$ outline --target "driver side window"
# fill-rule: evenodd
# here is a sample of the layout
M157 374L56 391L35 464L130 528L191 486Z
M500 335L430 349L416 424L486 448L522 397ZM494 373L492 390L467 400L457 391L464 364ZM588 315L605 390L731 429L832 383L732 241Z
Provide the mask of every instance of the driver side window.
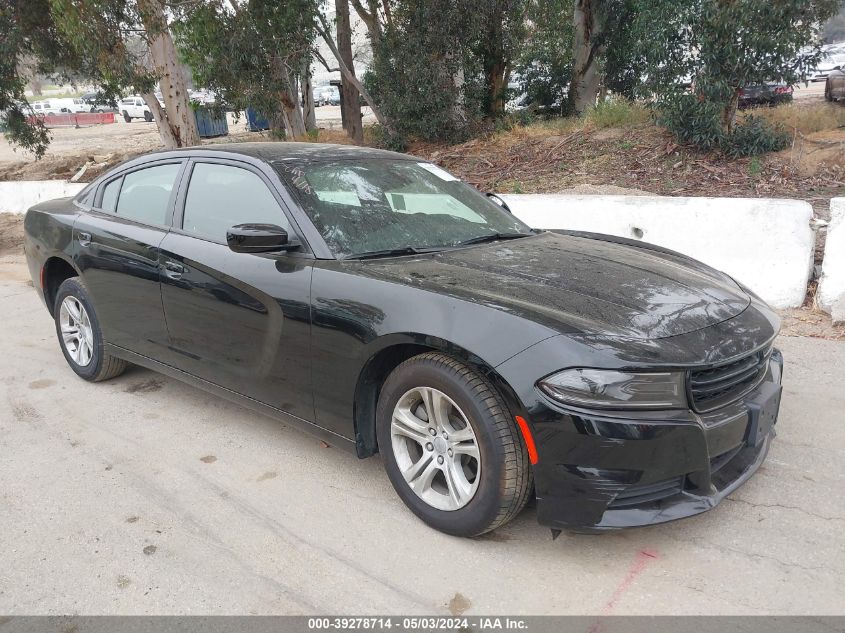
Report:
M204 239L225 244L227 230L236 225L248 223L277 225L292 233L282 209L263 180L250 170L234 166L208 163L196 163L193 169L186 197L183 218L182 230Z

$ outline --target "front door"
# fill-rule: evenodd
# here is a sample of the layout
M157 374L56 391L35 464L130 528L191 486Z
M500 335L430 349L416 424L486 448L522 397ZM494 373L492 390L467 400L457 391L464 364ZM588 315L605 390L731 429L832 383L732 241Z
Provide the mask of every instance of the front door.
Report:
M182 165L182 161L169 161L125 172L100 186L91 212L79 215L73 230L75 260L93 300L104 338L108 342L146 356L156 357L170 344L162 306L159 276L159 246L167 233L175 197L176 184Z
M174 352L167 362L186 372L311 422L314 418L310 376L310 288L313 258L305 253L244 254L231 251L226 244L226 231L234 225L248 223L278 224L295 236L285 212L266 178L246 163L194 161L184 197L181 225L166 236L162 243L162 301Z

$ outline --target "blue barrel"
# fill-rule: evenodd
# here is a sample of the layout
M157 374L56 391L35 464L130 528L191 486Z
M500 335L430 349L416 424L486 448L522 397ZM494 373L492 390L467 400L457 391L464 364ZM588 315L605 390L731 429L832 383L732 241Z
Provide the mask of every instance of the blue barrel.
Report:
M270 128L268 120L264 116L260 114L252 107L247 107L246 113L249 131L254 131L252 132L267 130Z
M199 136L202 138L209 138L228 135L228 126L225 112L217 115L210 109L201 107L194 110Z

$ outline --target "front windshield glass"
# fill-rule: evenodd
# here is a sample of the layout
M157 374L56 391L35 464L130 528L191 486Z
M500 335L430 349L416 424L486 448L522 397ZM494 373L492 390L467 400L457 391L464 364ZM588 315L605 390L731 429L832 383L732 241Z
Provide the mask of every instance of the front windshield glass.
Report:
M378 159L364 159L275 165L336 257L341 258L396 249L428 249L454 247L465 241L497 234L531 234L529 227L469 186L432 164L410 160Z

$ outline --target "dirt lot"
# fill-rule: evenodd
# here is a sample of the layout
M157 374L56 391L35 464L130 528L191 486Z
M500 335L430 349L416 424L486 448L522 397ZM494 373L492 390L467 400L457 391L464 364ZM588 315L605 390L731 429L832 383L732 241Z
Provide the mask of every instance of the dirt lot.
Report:
M278 423L138 367L111 381L93 385L79 379L65 366L49 316L26 281L22 265L0 260L0 295L5 316L16 324L0 340L0 372L0 552L0 611L6 615L63 613L106 614L345 614L492 613L531 614L845 614L841 582L845 559L845 499L842 495L845 431L842 421L845 344L793 337L780 339L786 360L784 401L776 440L761 471L713 511L681 522L600 536L561 535L555 542L536 522L532 505L503 529L478 540L451 538L427 528L406 510L391 488L378 457L361 461Z
M51 130L52 140L46 155L41 161L34 161L32 156L10 145L5 138L0 137L0 180L70 179L88 160L97 164L86 171L79 181L88 182L110 167L133 157L160 147L160 140L155 124L136 119L127 124L119 117L114 124L98 125L78 128L66 127L56 127ZM335 106L322 106L316 110L321 139L326 142L348 142L340 124L340 108ZM267 132L248 132L245 116L236 119L233 113L227 114L230 135L221 138L205 139L203 143L237 142L271 140ZM373 117L365 107L364 118L365 123L373 123Z

